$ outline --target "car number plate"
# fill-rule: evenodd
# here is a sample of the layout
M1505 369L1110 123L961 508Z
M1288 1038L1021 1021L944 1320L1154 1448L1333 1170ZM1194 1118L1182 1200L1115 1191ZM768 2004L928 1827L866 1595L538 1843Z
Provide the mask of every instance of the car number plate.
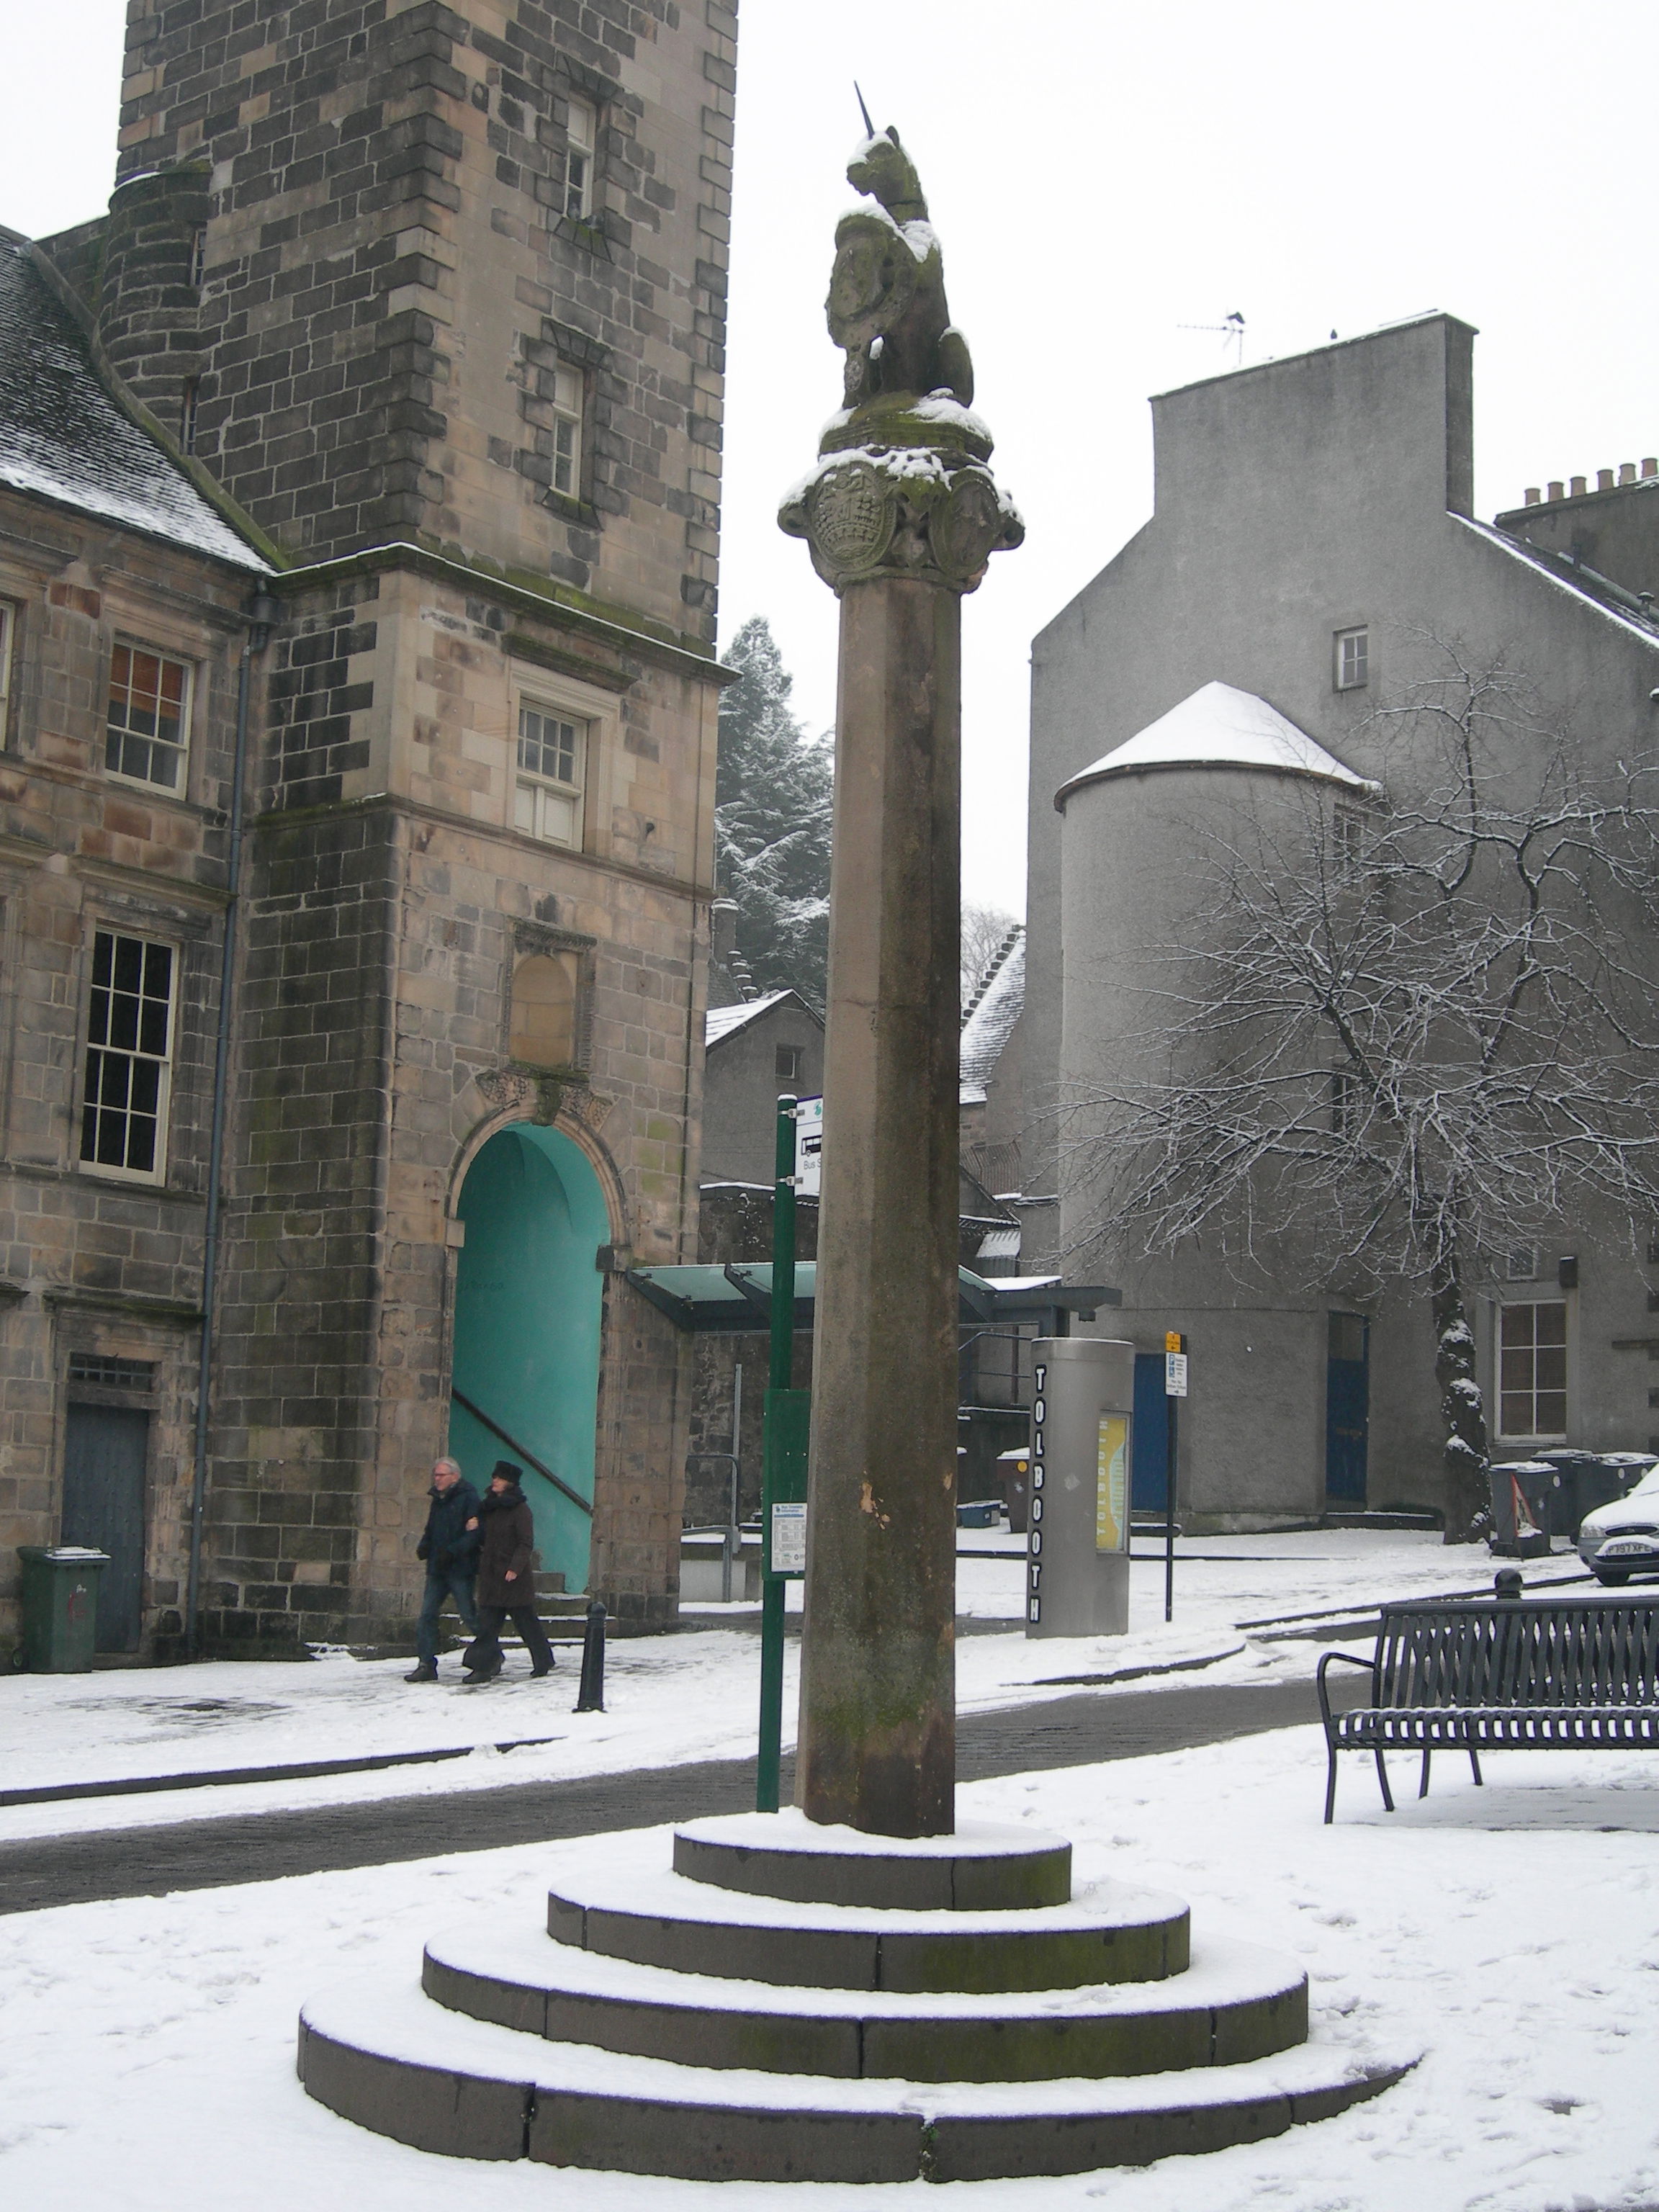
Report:
M1609 1541L1602 1546L1597 1556L1603 1558L1613 1556L1632 1556L1651 1554L1655 1548L1650 1543L1641 1541Z

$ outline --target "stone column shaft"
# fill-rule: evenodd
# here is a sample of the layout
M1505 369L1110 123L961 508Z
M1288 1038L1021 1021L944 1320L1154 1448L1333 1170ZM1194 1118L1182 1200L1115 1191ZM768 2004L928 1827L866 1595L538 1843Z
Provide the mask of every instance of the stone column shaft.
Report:
M958 1171L960 595L941 584L887 576L847 586L842 597L808 1553L797 1800L810 1818L900 1837L950 1832L953 1826L955 1544Z

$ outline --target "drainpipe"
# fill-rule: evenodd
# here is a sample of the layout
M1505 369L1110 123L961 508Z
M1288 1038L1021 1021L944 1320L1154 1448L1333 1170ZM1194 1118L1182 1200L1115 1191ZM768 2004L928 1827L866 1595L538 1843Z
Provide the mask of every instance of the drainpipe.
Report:
M239 670L221 978L216 1039L201 1307L202 1316L185 1621L187 1659L199 1657L202 1551L208 1474L210 1374L215 1338L215 1311L234 975L239 915L242 833L252 665L254 657L263 651L282 611L278 602L263 591L256 596L246 616L248 626Z

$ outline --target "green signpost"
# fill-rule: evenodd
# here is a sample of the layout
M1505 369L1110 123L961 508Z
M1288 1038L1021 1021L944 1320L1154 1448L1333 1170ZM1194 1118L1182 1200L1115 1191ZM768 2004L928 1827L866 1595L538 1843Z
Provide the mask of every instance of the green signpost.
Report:
M778 1811L783 1676L786 1583L804 1577L811 1393L791 1388L795 1298L797 1100L784 1095L777 1108L769 1385L764 1403L762 1510L763 1578L762 1650L757 1810Z

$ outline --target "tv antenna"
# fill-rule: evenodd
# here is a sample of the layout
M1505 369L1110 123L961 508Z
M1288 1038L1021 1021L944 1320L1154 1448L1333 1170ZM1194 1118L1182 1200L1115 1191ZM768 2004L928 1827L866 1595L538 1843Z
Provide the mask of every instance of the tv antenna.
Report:
M1241 311L1233 311L1219 325L1178 325L1178 328L1218 335L1222 337L1224 352L1231 350L1234 368L1243 368L1246 318Z

